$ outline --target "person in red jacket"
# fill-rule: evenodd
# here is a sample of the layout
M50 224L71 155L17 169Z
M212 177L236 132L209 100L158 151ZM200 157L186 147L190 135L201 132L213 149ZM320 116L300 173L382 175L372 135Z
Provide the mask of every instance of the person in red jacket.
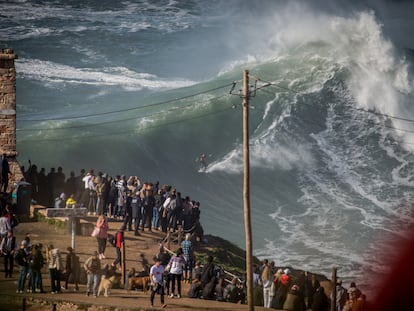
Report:
M291 273L290 269L285 269L283 272L282 276L280 277L279 296L279 305L282 306L283 306L286 299L289 291L290 289L290 273Z
M124 240L124 231L125 229L123 225L117 232L115 235L115 245L116 249L117 257L112 264L112 266L116 266L116 265L121 263L121 250Z

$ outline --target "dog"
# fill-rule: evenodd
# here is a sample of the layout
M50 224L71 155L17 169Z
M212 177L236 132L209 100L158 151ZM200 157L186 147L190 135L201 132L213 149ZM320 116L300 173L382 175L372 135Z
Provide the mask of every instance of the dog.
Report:
M150 281L150 276L136 276L138 277L133 276L128 279L128 290L132 290L141 286L145 294L147 294L148 288L148 284Z
M115 275L113 275L109 277L108 278L103 275L100 282L98 291L97 295L98 297L103 290L104 292L104 296L107 297L114 283L116 283L117 276Z

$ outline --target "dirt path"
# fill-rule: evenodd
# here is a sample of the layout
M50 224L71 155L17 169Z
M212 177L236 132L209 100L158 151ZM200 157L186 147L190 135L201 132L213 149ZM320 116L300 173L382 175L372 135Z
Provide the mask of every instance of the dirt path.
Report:
M50 284L46 267L42 270L44 289L48 292L44 294L39 293L31 294L27 293L21 294L16 294L18 270L15 266L13 277L5 279L2 272L0 279L0 310L23 310L23 304L26 310L34 310L38 311L53 310L53 304L57 304L56 310L150 310L149 294L145 294L140 291L130 291L114 288L108 298L101 296L97 298L85 296L86 289L85 285L81 283L79 292L73 292L73 284L70 284L69 289L58 294L50 295ZM61 250L63 261L65 261L67 247L71 245L71 236L66 229L62 229L44 222L25 222L16 227L15 234L19 242L29 232L32 243L42 243L45 247L50 243ZM145 258L151 263L154 255L158 252L159 242L163 237L162 232L142 232L140 236L134 236L133 232L125 232L125 238L127 258L126 264L127 270L132 267L136 267L140 254L143 253ZM187 298L188 284L183 284L182 292L184 297L180 299L164 298L168 309L180 311L191 310L248 310L246 305L235 304ZM89 236L76 236L75 243L76 252L79 256L82 264L97 247L96 239ZM102 260L102 265L111 263L116 257L115 248L108 244L105 254L107 258ZM121 226L120 222L111 221L109 233L115 233ZM155 298L155 310L160 307L159 296ZM265 310L260 307L255 307L255 310Z

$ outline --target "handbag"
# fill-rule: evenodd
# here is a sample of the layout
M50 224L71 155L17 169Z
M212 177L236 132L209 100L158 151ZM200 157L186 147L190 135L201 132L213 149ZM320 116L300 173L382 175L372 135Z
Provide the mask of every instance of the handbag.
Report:
M91 236L94 237L98 237L98 236L100 232L100 228L97 227L96 226L92 232Z

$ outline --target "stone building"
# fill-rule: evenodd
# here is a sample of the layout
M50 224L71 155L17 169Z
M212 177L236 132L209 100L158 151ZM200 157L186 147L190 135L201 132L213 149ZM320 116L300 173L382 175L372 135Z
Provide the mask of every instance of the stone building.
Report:
M16 79L15 60L17 57L12 49L1 49L0 52L0 155L6 154L12 174L12 176L9 180L9 186L8 193L15 182L20 181L23 176L19 165L17 161L16 138Z

